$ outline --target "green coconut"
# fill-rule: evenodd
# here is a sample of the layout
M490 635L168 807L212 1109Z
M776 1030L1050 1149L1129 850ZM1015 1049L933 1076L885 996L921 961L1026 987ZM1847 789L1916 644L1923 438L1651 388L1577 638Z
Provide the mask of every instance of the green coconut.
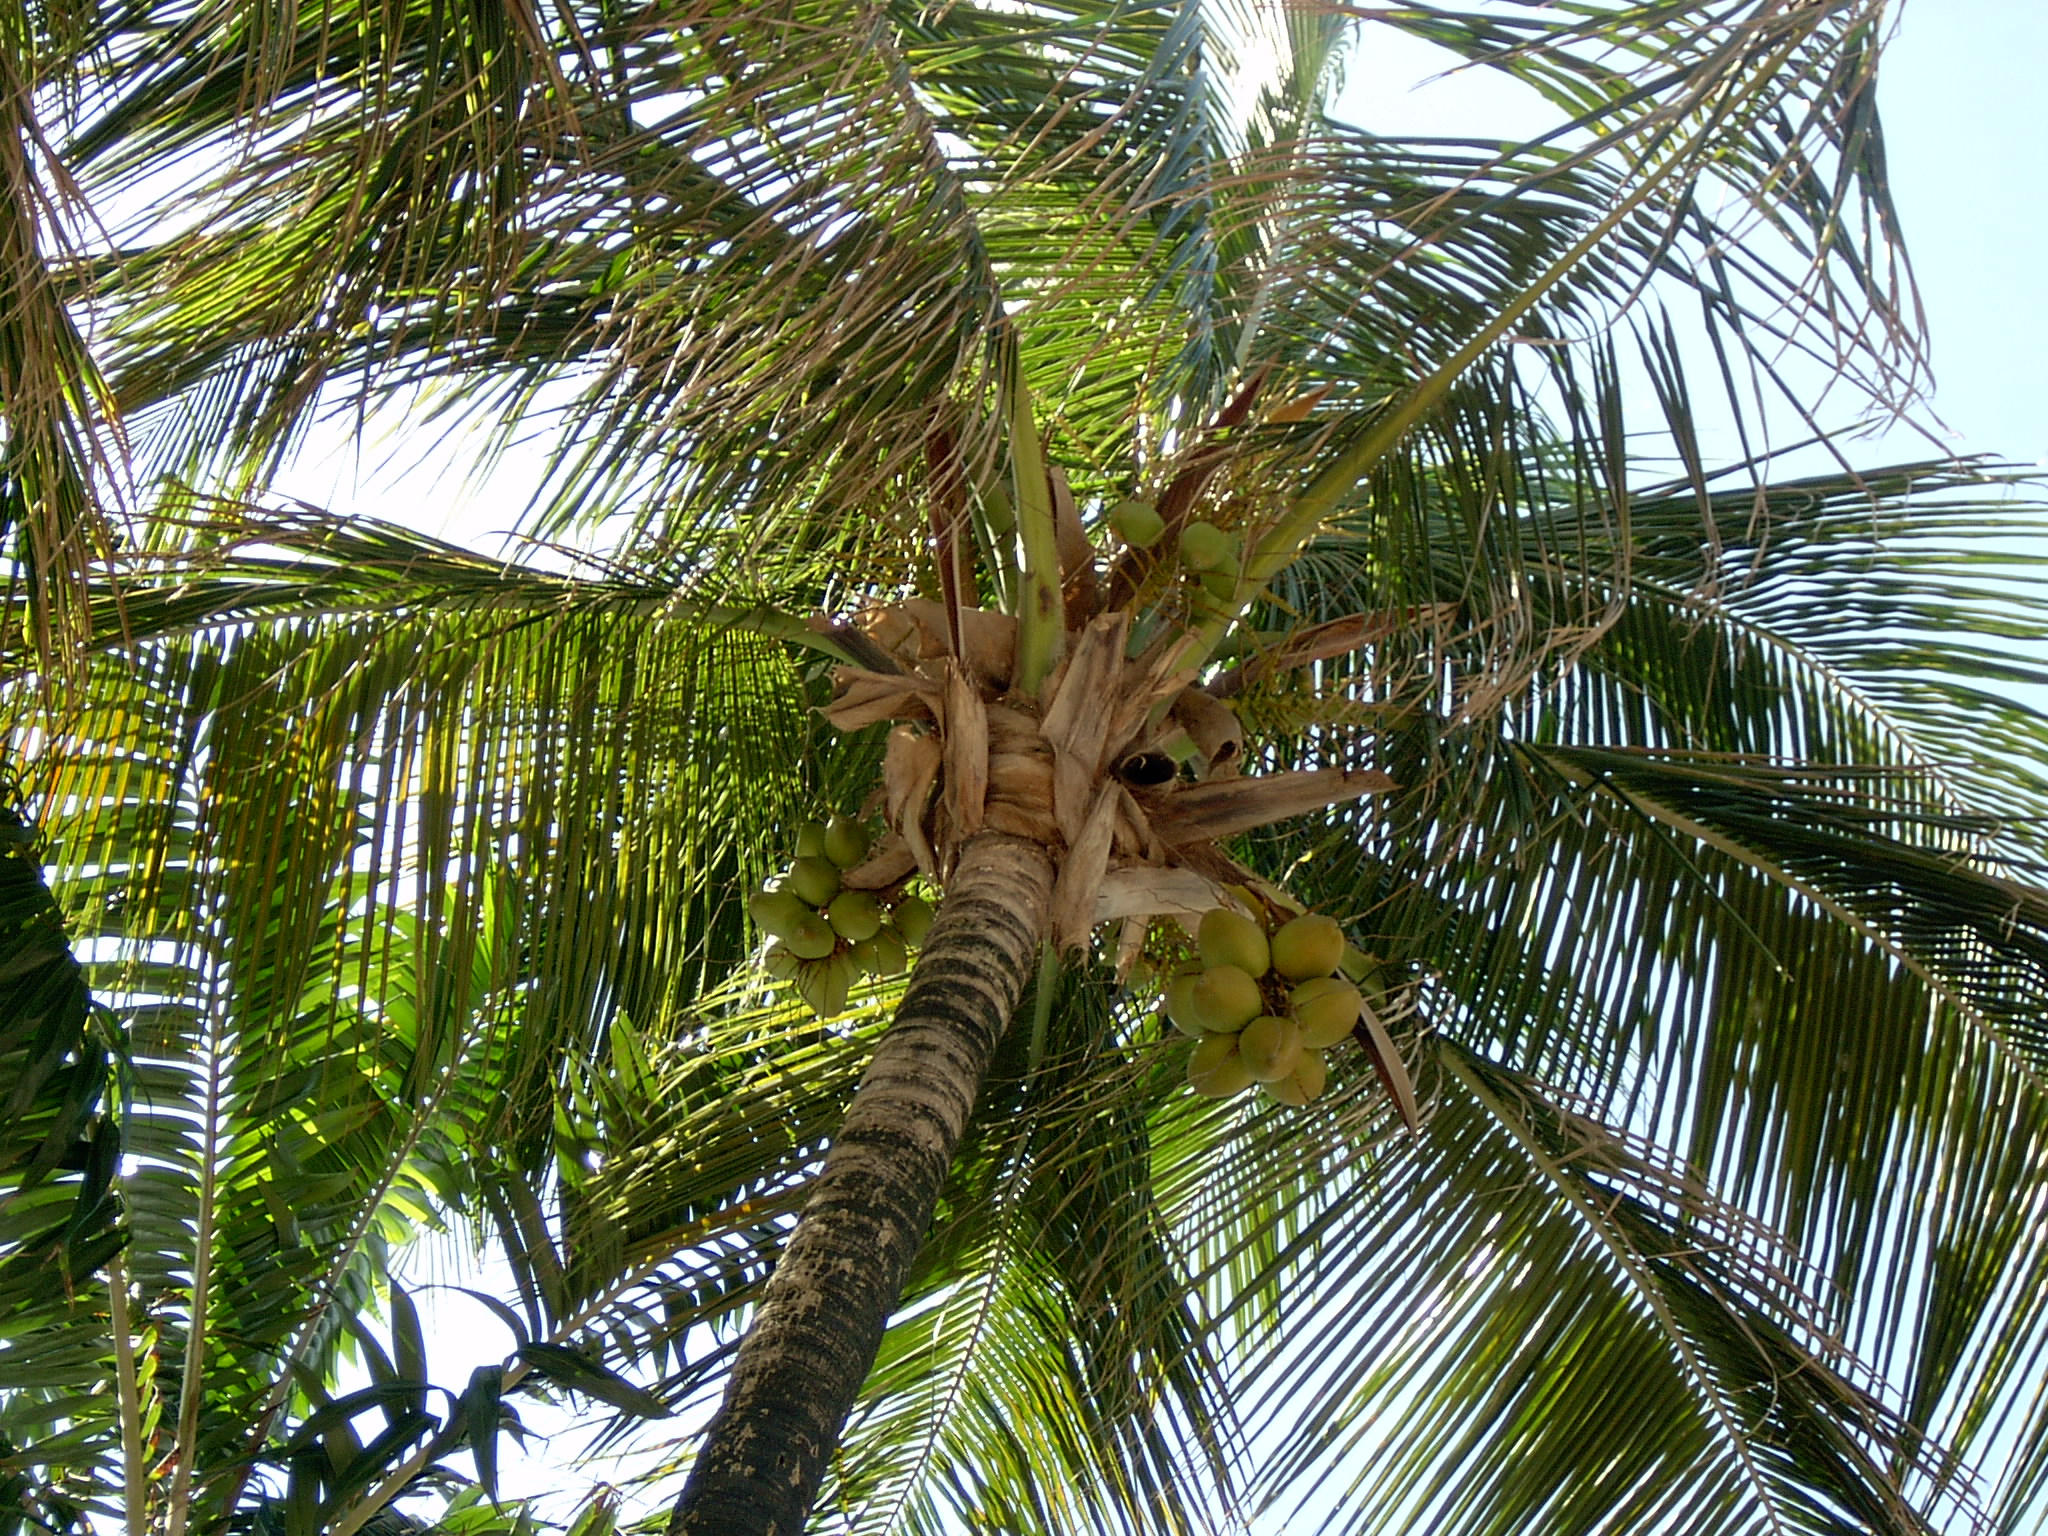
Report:
M789 980L793 978L803 961L782 942L773 942L768 945L763 953L762 966L767 975L778 980Z
M1293 1072L1302 1052L1301 1032L1293 1019L1278 1015L1261 1015L1248 1023L1238 1037L1240 1055L1253 1079L1262 1082L1276 1081Z
M834 1017L844 1012L853 982L857 979L857 969L849 954L839 954L826 959L810 962L798 971L795 983L799 995L819 1018Z
M1185 524L1180 531L1178 543L1181 560L1190 570L1198 572L1218 570L1230 562L1234 554L1234 541L1222 530L1207 522L1198 521Z
M908 961L907 947L903 936L892 926L886 924L880 928L869 942L873 945L876 956L872 973L879 977L899 976L907 969Z
M1283 1078L1259 1084L1261 1091L1271 1098L1294 1107L1301 1107L1319 1097L1327 1083L1327 1068L1321 1051L1304 1049L1293 1071Z
M1204 914L1200 921L1197 945L1206 966L1233 966L1252 977L1262 976L1271 965L1270 949L1265 934L1256 922L1230 909L1218 907Z
M1324 915L1311 913L1293 919L1276 931L1270 942L1272 968L1291 980L1302 981L1315 977L1329 977L1338 969L1345 946L1342 930L1334 920Z
M1253 1081L1238 1054L1235 1035L1214 1036L1197 1044L1190 1055L1187 1071L1189 1084L1198 1094L1213 1098L1227 1098L1248 1088Z
M850 817L835 815L827 825L822 842L822 855L841 870L850 869L861 863L866 856L869 845L868 834L861 825Z
M1290 1010L1300 1027L1305 1046L1316 1049L1331 1047L1350 1037L1360 1015L1362 1000L1358 990L1346 981L1331 977L1316 977L1301 983L1290 993Z
M818 858L823 856L826 827L823 823L812 821L800 825L795 835L793 853L796 858Z
M814 913L795 893L784 890L761 890L749 898L749 911L755 922L763 931L779 938L786 938L793 929Z
M838 938L828 922L820 914L812 913L788 933L782 936L782 942L801 959L812 961L819 960L832 953L838 947Z
M883 912L878 900L868 891L842 891L826 908L826 916L840 936L853 943L872 939L883 923Z
M793 862L786 878L787 888L814 908L824 908L840 891L840 871L829 861L820 855L800 857Z
M1164 1004L1168 1018L1179 1032L1197 1040L1206 1039L1211 1032L1201 1027L1197 1007L1193 1000L1193 990L1201 975L1200 971L1191 971L1170 979L1165 989Z
M1165 529L1165 523L1152 502L1137 498L1127 498L1116 503L1108 512L1108 520L1125 543L1135 548L1148 548L1158 541Z
M918 947L922 945L933 921L933 911L930 905L915 894L902 897L891 910L890 919L910 947Z
M1221 965L1208 967L1196 979L1188 995L1189 1021L1208 1034L1234 1033L1260 1014L1264 1004L1258 984L1247 972L1237 966Z

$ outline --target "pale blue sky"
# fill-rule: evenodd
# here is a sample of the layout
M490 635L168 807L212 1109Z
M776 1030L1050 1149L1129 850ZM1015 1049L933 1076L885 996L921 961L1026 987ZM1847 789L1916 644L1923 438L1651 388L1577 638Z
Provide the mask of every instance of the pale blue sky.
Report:
M1892 177L1932 334L1938 389L1935 404L1961 451L1995 453L2030 464L2048 462L2048 189L2043 186L2043 155L2048 149L2048 4L2041 0L1913 0L1904 8L1900 34L1883 64L1879 101L1887 131Z
M1936 387L1930 422L1948 452L1993 454L2025 464L2048 463L2048 214L2039 161L2048 147L2048 0L1909 0L1897 14L1897 33L1881 64L1879 95L1891 180L1927 317ZM1515 138L1533 136L1557 120L1535 93L1478 69L1412 84L1444 67L1437 50L1393 36L1362 49L1337 108L1341 116L1375 131ZM1910 428L1896 427L1848 450L1863 467L1929 456L1941 450Z

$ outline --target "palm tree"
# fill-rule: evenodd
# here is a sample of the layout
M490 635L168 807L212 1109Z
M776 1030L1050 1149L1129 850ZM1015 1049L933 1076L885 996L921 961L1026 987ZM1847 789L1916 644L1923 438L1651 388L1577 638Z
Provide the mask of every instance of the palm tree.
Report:
M1200 1529L1207 1509L1317 1496L1362 1529L2024 1528L2040 1509L2041 1430L2020 1423L2044 1326L2028 1215L2039 1196L2040 720L1994 688L2032 676L1999 648L2033 621L2024 563L1957 540L2034 526L1983 471L1930 464L1769 484L1767 454L1710 474L1696 444L1674 330L1644 290L1696 304L1730 383L1771 380L1786 349L1900 388L1916 367L1871 98L1878 4L1621 4L1489 16L1414 5L1369 16L1543 89L1566 122L1536 145L1384 141L1329 120L1323 101L1351 22L1333 8L350 5L138 4L32 11L9 40L19 155L8 163L8 479L23 552L7 701L53 876L15 946L53 979L0 1042L64 1073L25 1075L7 1161L22 1260L0 1283L28 1360L0 1413L54 1526L126 1477L130 1528L358 1530L466 1446L487 1489L508 1395L546 1380L644 1417L719 1400L673 1528L795 1531L818 1499L876 1528ZM1191 1097L1154 1005L1186 917L1232 902L1273 922L1299 902L1344 920L1371 1004L1314 1108ZM281 507L262 488L321 412L354 401L556 445L528 527L609 545L491 561L388 526ZM755 972L745 897L807 814L874 803L886 836L857 883L944 890L916 969L819 1023ZM466 1212L514 1263L516 1355L437 1389L390 1252L444 1212ZM1652 483L1628 435L1630 367L1650 378L1683 474ZM116 206L196 162L207 183L103 242L66 209ZM124 1091L125 1172L95 1111L110 1074ZM345 1353L369 1360L370 1388L336 1397ZM150 509L113 541L116 483ZM127 1022L94 1034L81 977ZM84 964L49 953L51 899Z

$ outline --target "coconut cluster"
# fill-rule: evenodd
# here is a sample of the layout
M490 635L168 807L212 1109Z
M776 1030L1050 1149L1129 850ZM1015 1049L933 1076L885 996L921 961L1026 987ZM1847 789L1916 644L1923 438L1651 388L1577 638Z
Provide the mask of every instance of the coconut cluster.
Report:
M1235 596L1243 565L1243 551L1241 537L1204 520L1182 522L1176 536L1178 558L1187 575L1215 598L1227 600ZM1107 515L1110 523L1127 545L1137 549L1151 549L1165 534L1168 526L1152 501L1128 497L1111 507Z
M1272 1098L1299 1107L1320 1096L1326 1082L1325 1050L1349 1037L1361 1014L1362 998L1356 987L1336 974L1345 958L1346 941L1336 921L1314 913L1291 919L1269 934L1259 922L1227 908L1216 908L1201 918L1197 941L1199 961L1168 982L1165 998L1167 1015L1180 1031L1198 1041L1187 1066L1190 1085L1204 1096L1226 1098L1257 1084Z
M878 892L843 887L844 873L862 862L870 846L867 832L852 818L836 815L827 823L809 823L798 829L791 866L750 898L749 910L758 927L772 936L762 963L772 977L791 982L802 999L821 1019L843 1013L852 986L863 975L883 977L901 974L908 967L908 949L922 944L932 920L932 909L921 897L903 892L888 904Z

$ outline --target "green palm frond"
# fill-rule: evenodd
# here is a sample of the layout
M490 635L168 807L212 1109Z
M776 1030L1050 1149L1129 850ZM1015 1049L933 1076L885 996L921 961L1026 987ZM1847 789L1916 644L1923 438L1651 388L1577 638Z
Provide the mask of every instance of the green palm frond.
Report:
M1011 1035L972 1132L823 1502L863 1531L923 1531L1007 1518L1050 1528L1113 1531L1201 1528L1209 1503L1228 1487L1239 1433L1145 1158L1147 1109L1173 1091L1153 1052L1128 1053L1095 985L1062 983L1039 1060L1026 1030ZM589 1127L598 1166L571 1179L561 1236L570 1293L678 1402L722 1390L726 1351L712 1344L753 1302L893 996L887 988L823 1029L785 1005L728 1007L723 999L650 1035L645 1068L614 1076Z
M1625 770L1668 798L1701 778L1757 801L1741 831L1788 827L1788 861L1815 829L1787 814L1795 792L1847 824L1823 830L1881 856L1880 833L1950 857L1998 829L1952 803L1966 785L1898 776L1916 761L1899 721L1878 720L1830 668L1760 626L1701 628L1696 613L1707 592L1718 610L1772 612L1776 593L1832 574L1859 581L1858 560L1820 551L1897 518L1909 526L1920 502L1850 517L1855 488L1795 488L1767 501L1784 542L1748 550L1645 538L1638 583L1620 606L1600 587L1575 595L1575 567L1599 569L1597 538L1528 534L1508 522L1477 582L1458 519L1441 519L1469 483L1450 476L1416 485L1411 523L1381 517L1363 540L1324 545L1323 579L1280 589L1342 610L1396 599L1417 610L1377 651L1326 664L1326 687L1401 711L1380 718L1382 759L1411 788L1352 852L1325 843L1313 871L1290 874L1304 894L1358 918L1358 933L1398 965L1431 955L1430 1019L1474 1054L1470 1071L1521 1074L1504 1102L1544 1103L1542 1081L1567 1084L1584 1108L1628 1134L1641 1125L1691 1144L1717 1219L1758 1223L1799 1243L1825 1278L1752 1317L1761 1301L1704 1298L1674 1279L1664 1303L1697 1359L1666 1388L1687 1403L1685 1435L1734 1415L1754 1385L1794 1356L1720 1358L1733 1335L1846 1338L1884 1371L1820 1353L1827 1390L1799 1412L1722 1442L1730 1463L1767 1462L1770 1499L1786 1510L1812 1498L1922 1508L1928 1476L1887 1462L1885 1446L1940 1470L1940 1445L1965 1453L2032 1358L2022 1233L1989 1222L1988 1188L1955 1209L1945 1250L1955 1278L1925 1290L1941 1311L1930 1332L1895 1352L1886 1330L1923 1273L1891 1235L1887 1185L1954 1188L1974 1102L1948 1103L1938 1068L1913 1056L1935 1025L1988 1095L2014 1080L1971 1016L1899 983L1886 945L1820 919L1753 853L1746 861L1660 828L1606 783L1648 794ZM658 1369L671 1399L715 1390L723 1355L689 1344L692 1328L742 1317L801 1181L851 1090L862 1034L832 1034L807 1057L804 1025L741 1012L718 1024L724 1044L699 1059L693 1031L724 1018L697 986L634 983L699 950L619 946L649 931L616 913L705 910L677 898L673 865L632 860L659 835L680 850L728 835L733 811L759 816L753 852L694 888L735 899L803 798L770 816L762 788L798 770L804 685L779 644L744 621L759 610L676 600L676 588L626 574L588 581L487 563L389 529L342 535L303 513L278 528L269 552L253 536L206 557L177 556L162 588L126 581L136 655L162 657L164 689L185 700L201 650L191 631L229 618L251 637L223 653L243 681L183 703L178 719L211 719L231 703L236 759L257 760L270 788L238 788L238 832L250 805L305 803L293 784L342 783L368 740L370 761L441 764L389 810L346 796L350 812L388 830L302 846L337 891L365 892L393 936L415 933L413 910L437 914L409 944L476 978L450 1017L484 1016L461 1154L465 1181L432 1187L492 1211L521 1275L534 1334L597 1325L618 1352ZM1027 1057L987 1100L992 1140L962 1160L957 1216L942 1227L879 1381L871 1417L849 1448L847 1496L861 1510L900 1510L913 1524L987 1508L1110 1529L1201 1506L1216 1488L1249 1480L1262 1495L1293 1476L1250 1468L1297 1467L1310 1452L1247 1442L1226 1406L1277 1356L1254 1343L1323 1293L1280 1282L1327 1243L1331 1274L1354 1252L1320 1227L1290 1237L1284 1214L1328 1178L1298 1148L1282 1154L1282 1122L1255 1121L1237 1153L1213 1111L1188 1118L1169 1067L1127 1069L1103 1057L1120 1028L1072 999L1034 1071ZM707 767L705 783L744 783L742 798L688 820L696 797L617 796L610 770L586 781L595 811L551 799L576 780L562 764L602 761L660 702L609 679L686 676L674 662L695 646L744 685L722 719L730 727L779 694L792 712L768 725L743 774ZM1526 704L1502 699L1458 724L1422 715L1404 644L1496 654L1490 630L1519 625L1536 670ZM549 829L589 825L581 887L610 903L584 930L544 915L562 911L559 877L519 870L484 831L539 792L534 819L509 824ZM481 910L404 864L413 846L396 818L425 814L440 790L434 846L479 861L519 958L485 960L475 948ZM1785 1020L1811 1019L1813 1030L1865 997L1868 1065L1837 1079L1819 1078ZM990 1456L982 1432L1014 1420L1022 1403L1075 1405L1063 1435ZM1532 1463L1526 1484L1473 1491L1458 1518L1507 1523L1545 1507ZM1094 1272L1081 1232L1153 1235L1150 1274ZM1631 958L1617 929L1573 921L1573 912L1661 912L1661 943ZM356 938L382 949L371 991L426 999L403 940ZM544 1061L607 1062L566 1122ZM1571 1516L1596 1528L1617 1511L1647 1508L1627 1486L1595 1480ZM1375 539L1388 527L1444 542L1451 558L1377 563ZM821 761L827 793L845 804L874 767L860 746ZM1461 619L1423 621L1416 601L1485 601L1505 606L1468 642ZM386 883L415 882L403 901L320 848L389 849ZM718 732L692 715L673 735L644 738L646 762L703 749ZM957 1381L957 1422L924 1415L899 1383ZM735 908L693 917L690 943L745 945ZM94 731L75 719L47 761L85 775ZM1458 1419L1482 1410L1448 1401L1442 1423L1512 1437L1515 1417ZM1809 785L1734 761L1820 758ZM1305 1422L1337 1427L1364 1411L1366 1383ZM1903 1164L1862 1128L1918 1123ZM1576 1243L1584 1212L1554 1189L1544 1210ZM172 806L210 797L166 787L101 797ZM672 1082L665 1069L634 1089L631 1062L679 1051ZM1570 670L1540 660L1559 653L1547 634L1589 637ZM1651 1434L1632 1447L1638 1468L1681 1455ZM1151 1142L1150 1169L1119 1176L1114 1152ZM1541 1467L1561 1478L1585 1444L1561 1440ZM331 746L279 753L276 723ZM1937 483L1926 516L1982 515L1941 508L1962 482ZM1528 1117L1488 1134L1545 1146ZM1807 1137L1796 1178L1784 1173L1785 1135ZM1446 829L1469 828L1463 858L1445 860ZM771 1154L756 1128L763 1118L789 1126ZM1975 588L1994 623L2003 577ZM1670 1498L1714 1500L1704 1473ZM1832 957L1788 978L1785 955ZM1642 1360L1616 1353L1607 1363L1633 1381ZM1163 1389L1187 1406L1162 1417L1153 1405ZM1713 667L1687 662L1702 644L1726 657ZM1277 722L1291 701L1283 691L1262 696ZM1953 572L1944 591L1967 594L1970 566ZM576 1150L587 1140L604 1158L594 1174ZM1603 1376L1561 1377L1598 1397ZM646 879L638 904L607 893ZM259 1018L273 982L243 1005ZM1375 586L1375 571L1401 572L1398 587ZM1360 1128L1370 1158L1384 1129ZM1508 1440L1482 1439L1508 1467ZM1807 1446L1811 1422L1839 1427ZM1656 1271L1621 1266L1630 1286Z
M1459 699L1442 668L1459 664L1457 625L1433 616L1435 699L1387 687L1400 630L1352 663L1329 663L1323 692L1380 735L1372 757L1407 786L1372 817L1277 839L1266 856L1323 909L1355 914L1360 940L1421 988L1423 1016L1448 1046L1569 1091L1597 1119L1682 1153L1704 1197L1791 1247L1813 1266L1811 1336L1838 1340L1862 1359L1906 1456L1879 1480L1931 1519L1942 1498L1965 1500L1948 1518L2023 1529L2039 1492L2032 1439L2011 1445L2041 1348L2036 1254L2004 1213L2033 1199L2041 1176L2028 1127L2039 1112L2034 896L2039 826L2021 815L2041 759L2042 717L2021 697L1985 698L1976 676L2021 677L2028 662L1996 648L2027 625L2034 507L1985 495L1999 480L1930 465L1718 497L1718 541L1700 542L1695 497L1635 500L1637 545L1618 607L1569 665L1540 666L1497 716L1434 713ZM1428 564L1401 563L1425 588L1377 586L1365 539L1319 546L1320 576L1282 589L1341 609L1425 596ZM1536 1495L1465 1513L1472 1529L1561 1528ZM1545 559L1520 595L1533 624L1574 573ZM1271 720L1310 719L1328 703L1267 692ZM2008 1469L2003 1485L1972 1487L1956 1467L1979 1459ZM1511 1437L1469 1441L1486 1465L1516 1465ZM1952 672L1931 665L1935 625L1958 653ZM1376 1390L1361 1374L1349 1416L1364 1424ZM1979 755L1961 746L1976 727L2003 750ZM1560 1487L1583 1475L1554 1460L1543 1469ZM1914 1445L1944 1448L1916 1465Z
M112 1298L101 1272L122 1246L115 1178L122 1151L122 1128L110 1102L117 1069L115 1036L88 991L58 907L42 879L33 829L9 806L0 809L0 1079L7 1083L0 1157L0 1451L0 1530L57 1529L109 1491L98 1474L121 1444L122 1418L112 1380L118 1373L108 1338Z
M33 620L31 631L46 663L60 667L76 637L88 566L109 549L120 498L114 436L107 431L110 394L65 297L65 272L92 217L54 140L66 106L76 106L89 43L84 16L66 7L25 7L0 20L0 414L6 442L0 452L0 543L11 555L10 588L27 598Z
M412 1476L465 1449L488 1485L504 1393L581 1381L632 1424L708 1407L896 992L881 986L822 1026L756 984L745 896L810 813L859 810L880 780L880 730L835 738L816 721L832 662L873 658L850 613L930 587L954 500L970 514L989 601L1054 582L1039 440L1093 539L1118 497L1178 498L1256 539L1265 592L1222 658L1255 753L1273 765L1383 767L1394 794L1241 843L1244 861L1344 920L1375 957L1429 1118L1400 1130L1362 1053L1335 1052L1329 1103L1306 1114L1191 1099L1142 977L1120 994L1092 964L1042 982L1005 1042L826 1495L850 1529L1198 1530L1274 1508L1372 1530L2027 1530L2043 1508L2048 1432L2026 1418L2039 1363L2043 919L2037 569L2038 513L1982 468L1925 465L1759 486L1766 457L1722 478L1700 457L1670 304L1700 309L1731 397L1783 386L1782 358L1814 359L1875 396L1909 394L1921 359L1873 97L1878 0L1372 9L1074 0L1045 5L501 3L142 0L35 10L0 43L19 164L0 179L6 522L18 528L0 701L42 837L70 955L22 949L57 990L0 1034L50 1062L0 1164L1 1301L58 1375L0 1389L0 1477L28 1454L110 1506L115 1439L169 1467L170 1530L366 1528ZM328 414L351 409L488 463L536 431L551 454L527 531L615 542L606 562L551 549L495 561L396 528L245 502ZM1559 122L1533 143L1378 138L1329 119L1335 61L1388 27L1535 87ZM428 1390L391 1260L426 1227L464 1222L508 1257L520 1351L460 1391ZM113 1050L81 1011L89 982L129 1055L122 1270L62 1307L21 1277L92 1270L114 1238L107 1131L86 1129ZM1157 560L1119 565L1142 630L1222 628ZM181 477L125 551L98 536L117 431L138 482ZM1681 476L1645 487L1630 376L1648 377ZM1300 672L1271 666L1302 625L1358 620L1363 643ZM199 166L198 185L79 243L66 210L130 207ZM1006 488L1028 521L1023 571L996 529ZM126 1349L139 1400L124 1421L103 1366ZM333 1401L345 1356L370 1362L370 1395ZM504 1525L465 1494L450 1527Z
M1625 3L1516 30L1425 7L1374 17L1538 83L1567 111L1569 149L1370 140L1320 117L1341 19L1220 8L1089 3L1047 11L1026 28L1004 10L788 4L731 15L712 5L663 12L659 29L602 9L564 7L439 28L425 3L288 33L235 6L206 24L108 38L124 66L68 151L94 188L139 182L172 155L220 160L204 217L187 229L139 230L94 285L111 322L120 399L173 467L234 458L260 471L336 396L398 398L439 387L451 422L550 424L557 441L549 520L630 511L635 527L689 550L723 519L743 517L755 560L812 552L822 507L876 521L874 551L910 535L923 442L946 401L967 401L971 461L992 457L997 342L1019 324L1033 393L1054 402L1090 493L1139 480L1164 439L1217 408L1255 364L1355 380L1357 413L1465 345L1611 208L1635 208L1598 261L1574 265L1523 328L1563 336L1630 297L1650 274L1693 285L1730 339L1832 352L1836 325L1880 376L1913 349L1880 182L1862 36L1876 19L1863 3L1822 15L1700 5L1698 27ZM1722 196L1772 195L1786 252L1778 259L1706 210ZM1827 301L1801 311L1788 302L1816 270Z
M1592 1531L1681 1523L1700 1530L1931 1529L1900 1487L1906 1468L1940 1465L1827 1329L1833 1315L1825 1289L1768 1230L1716 1198L1663 1153L1554 1099L1525 1078L1443 1041L1418 1047L1432 1109L1428 1135L1330 1159L1274 1280L1290 1304L1275 1328L1284 1344L1260 1365L1247 1410L1288 1413L1295 1428L1265 1466L1272 1491L1307 1485L1319 1505L1363 1530Z
M185 1445L198 1507L224 1513L273 1427L281 1434L300 1397L293 1364L323 1376L422 1213L463 1211L514 1240L557 1169L557 1088L564 1065L603 1049L610 1013L655 1017L743 955L741 896L800 805L808 771L786 744L808 728L803 682L775 643L710 624L648 630L646 588L577 594L575 584L450 561L407 572L369 559L375 536L339 551L351 581L310 566L280 582L276 556L254 559L198 613L183 602L184 559L161 588L139 585L132 619L157 626L94 659L95 689L61 699L28 677L8 697L12 730L41 744L28 787L46 807L58 890L78 931L99 939L98 983L120 1008L139 1075L127 1138L135 1169L117 1181L135 1234L127 1267L144 1298L197 1289L209 1324L189 1372L166 1350L164 1446ZM584 780L597 798L562 800L563 763L609 753L625 771ZM189 1325L177 1303L139 1320L175 1345ZM229 614L243 621L234 644L190 631ZM283 607L284 586L298 602L291 620L247 622ZM564 881L585 891L565 907Z

